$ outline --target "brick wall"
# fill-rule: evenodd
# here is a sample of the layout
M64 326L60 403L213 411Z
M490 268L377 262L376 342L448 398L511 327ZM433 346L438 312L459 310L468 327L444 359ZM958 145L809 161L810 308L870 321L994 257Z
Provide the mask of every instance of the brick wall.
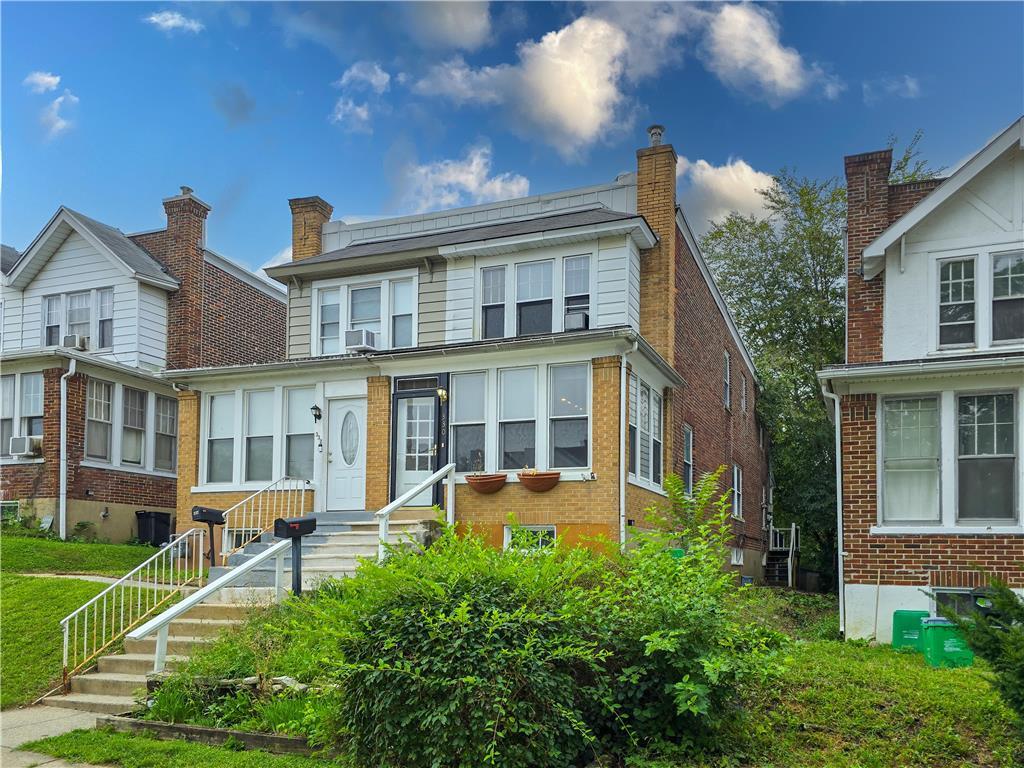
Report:
M292 259L296 261L320 254L322 249L322 227L328 222L333 211L333 207L325 201L316 196L290 199L289 204L292 214Z
M201 336L202 340L201 365L206 366L225 366L282 360L285 356L287 309L284 303L270 297L210 263L204 263L203 303Z
M43 371L44 385L44 410L43 421L42 462L19 464L10 464L0 467L0 495L4 500L55 499L59 494L60 430L60 378L66 371L62 368L53 368Z
M877 523L876 395L872 394L844 395L841 406L843 454L844 536L842 550L848 553L844 563L844 579L846 584L873 584L933 586L978 586L984 579L975 570L979 566L1003 575L1012 586L1024 587L1024 536L918 535L887 536L870 534L870 528Z
M391 433L391 378L387 376L372 376L367 378L367 444L366 459L367 467L366 476L365 497L367 510L376 511L387 505L390 498L390 455Z
M655 247L641 253L640 302L640 330L645 339L670 363L677 361L677 345L673 343L679 318L664 309L678 289L676 274L677 262L675 244L677 233L675 221L676 209L676 153L671 144L658 145L637 150L637 208L659 240Z

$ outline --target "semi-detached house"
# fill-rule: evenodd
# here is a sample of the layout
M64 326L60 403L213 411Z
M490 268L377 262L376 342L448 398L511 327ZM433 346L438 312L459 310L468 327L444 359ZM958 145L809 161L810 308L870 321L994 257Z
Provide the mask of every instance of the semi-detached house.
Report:
M509 519L576 544L598 537L622 543L650 505L664 501L663 480L672 471L690 487L701 474L724 465L723 489L734 489L734 568L759 577L768 537L768 452L754 415L759 388L751 359L704 262L676 196L676 153L653 128L650 146L637 151L637 168L607 184L421 215L348 224L331 220L332 207L319 197L292 198L292 261L266 271L288 289L287 358L254 366L197 366L164 374L179 387L178 528L188 525L195 504L225 509L286 477L308 479L308 509L362 520L454 462L456 523L471 526L498 547L506 540ZM526 467L561 472L557 486L541 494L525 489L515 474ZM440 482L409 501L410 514L431 518L430 504L442 502L446 488ZM507 473L507 484L494 494L479 494L465 482L474 473Z
M4 245L0 326L0 484L5 514L53 518L53 530L69 536L79 523L91 523L99 537L121 542L137 534L135 510L174 512L176 506L179 423L177 392L158 374L166 368L252 363L278 359L284 355L285 294L277 284L263 280L205 246L206 220L210 208L187 188L164 201L166 227L133 235L61 206L24 252Z

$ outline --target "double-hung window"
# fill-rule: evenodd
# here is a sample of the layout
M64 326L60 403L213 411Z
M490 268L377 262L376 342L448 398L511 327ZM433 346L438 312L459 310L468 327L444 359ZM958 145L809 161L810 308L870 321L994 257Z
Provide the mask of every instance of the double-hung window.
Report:
M481 273L482 294L481 298L482 312L481 322L482 332L482 339L501 338L505 336L505 301L506 267L501 266L482 268Z
M108 288L97 291L98 311L98 323L97 332L98 336L96 347L100 349L110 349L113 345L113 288Z
M663 437L662 396L634 374L630 374L629 381L629 473L634 477L660 486L662 481Z
M1010 253L993 254L992 338L993 342L1003 342L1024 340L1024 250Z
M390 282L390 292L391 334L390 343L391 348L409 347L413 346L413 283L411 279L399 280Z
M122 425L121 458L122 463L142 466L144 462L147 407L147 392L126 387L122 388Z
M21 436L43 437L44 381L42 372L36 373L26 373L21 375Z
M314 388L297 388L286 390L286 399L287 403L285 431L285 474L290 478L313 479L314 449L314 435L311 428L312 418L310 411L311 405L314 401Z
M176 470L178 422L178 404L175 399L157 395L155 403L155 430L154 467L159 470L172 471Z
M553 287L552 282L553 262L549 261L522 263L516 265L516 292L517 336L552 332Z
M211 483L232 481L233 474L234 416L235 411L234 393L224 393L210 396L209 401L206 480Z
M87 384L86 435L85 455L89 458L110 462L112 453L111 448L113 406L113 384L90 377Z
M10 440L13 435L15 392L16 376L12 374L0 376L0 456L10 456Z
M318 295L319 306L318 310L319 342L320 354L327 355L339 354L341 350L340 295L340 289L319 290Z
M549 399L549 452L548 467L553 468L581 468L589 466L589 404L588 365L584 364L550 366L548 391Z
M452 428L452 455L458 472L483 472L486 468L485 432L486 374L482 372L452 374L451 378L452 400L451 418Z
M589 328L590 298L590 255L566 257L563 262L564 318L564 330L579 330Z
M723 402L726 409L731 409L731 361L729 353L727 351L723 353Z
M43 299L44 346L57 346L61 344L61 296L48 296Z
M901 397L886 399L883 404L883 426L882 451L883 475L882 520L887 523L928 522L936 523L940 521L940 455L939 406L937 397Z
M948 260L940 263L939 296L939 346L972 346L976 340L975 327L976 312L975 307L975 259L971 258Z
M638 416L639 388L639 378L632 372L629 376L629 404L628 409L629 413L628 426L628 471L630 475L637 476L639 440L638 436L639 414Z
M958 521L975 523L985 521L1011 522L1017 518L1016 500L1018 477L1016 449L1015 396L1011 393L965 395L958 397Z
M274 393L270 390L246 392L245 455L245 481L267 481L271 479L273 468L273 415Z
M693 446L694 440L693 429L689 425L685 425L683 431L683 475L684 489L687 494L692 494L694 483L694 469Z
M498 416L499 468L505 470L535 467L536 419L536 381L537 373L535 368L518 368L499 370L499 412Z
M733 468L732 491L733 491L732 502L732 516L737 519L743 520L743 473L742 468L738 465L734 463Z
M367 330L379 335L381 331L381 289L379 285L351 289L349 295L349 329L354 330Z
M90 335L90 314L91 292L85 292L68 294L67 299L67 335L78 335L86 337Z

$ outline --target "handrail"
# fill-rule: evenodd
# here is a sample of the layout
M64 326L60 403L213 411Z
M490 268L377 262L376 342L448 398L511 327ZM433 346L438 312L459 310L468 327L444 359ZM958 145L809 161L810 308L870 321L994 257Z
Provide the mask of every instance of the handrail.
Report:
M185 587L194 582L202 585L204 564L204 529L192 528L181 534L97 595L61 620L63 639L63 656L62 679L66 690L69 677L77 673L139 623L166 603Z
M275 519L301 516L305 511L306 503L305 496L311 481L305 479L282 476L229 508L224 513L225 524L223 528L221 554L222 564L226 565L229 555L241 550L246 546L259 538L272 527ZM236 546L230 548L231 536L234 531L243 531L242 541ZM243 533L249 531L248 539Z
M454 471L457 464L453 462L446 465L375 513L378 519L378 560L383 561L386 555L386 547L389 531L390 516L392 512L401 507L420 493L442 479L447 477L448 485L446 503L446 519L449 525L453 524L455 519L455 478Z
M787 560L788 564L788 586L793 589L795 585L795 554L798 538L798 530L795 523L791 523L789 543L789 548Z
M156 632L157 638L154 662L154 672L163 671L166 657L169 624L179 616L224 588L229 586L264 562L272 558L276 558L275 580L275 594L278 601L284 598L284 557L290 550L292 543L290 539L283 539L206 585L159 615L128 633L127 638L133 640L141 640Z

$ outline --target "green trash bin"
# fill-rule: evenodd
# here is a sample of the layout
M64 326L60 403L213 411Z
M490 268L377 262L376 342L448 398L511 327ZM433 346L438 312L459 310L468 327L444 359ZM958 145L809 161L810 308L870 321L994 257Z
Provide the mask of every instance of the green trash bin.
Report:
M968 647L962 635L952 622L943 618L927 618L922 620L921 641L922 648L926 662L931 666L936 668L945 667L967 667L973 664L974 654Z
M905 647L912 648L917 651L922 651L921 640L922 621L930 616L929 611L907 610L898 610L893 613L892 638L892 648L898 648Z

